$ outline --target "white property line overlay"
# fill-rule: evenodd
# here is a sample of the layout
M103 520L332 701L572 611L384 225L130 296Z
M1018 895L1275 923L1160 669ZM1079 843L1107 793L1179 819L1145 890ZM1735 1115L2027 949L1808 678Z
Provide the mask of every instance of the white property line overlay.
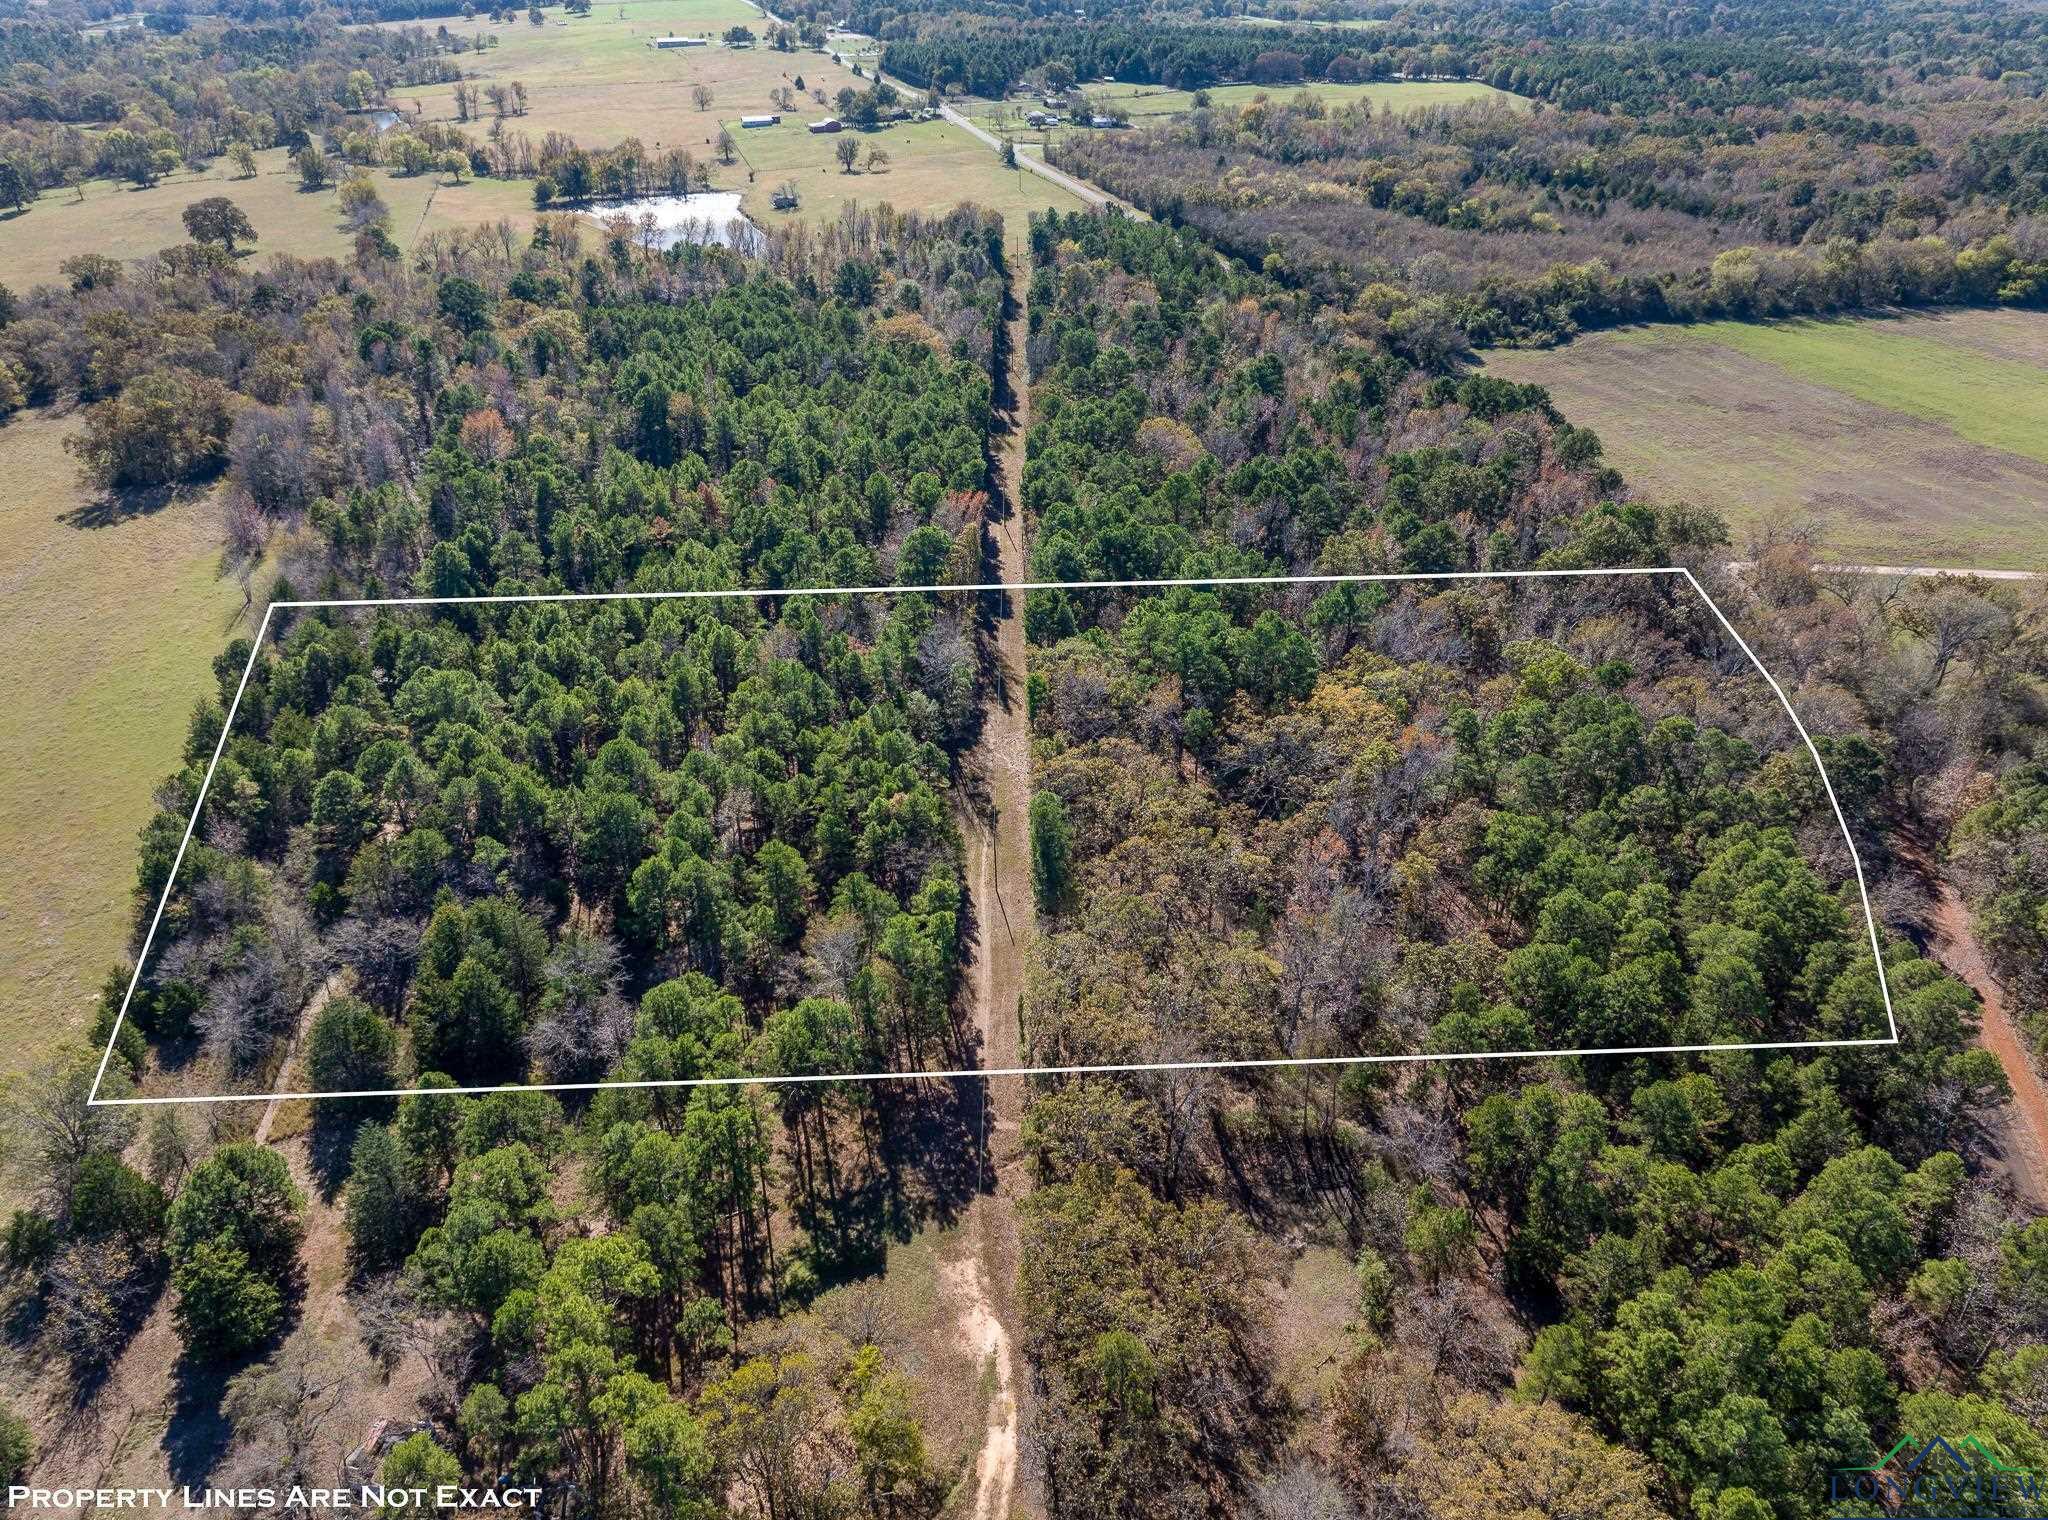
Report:
M1901 1041L1860 854L1817 747L1781 686L1687 566L1470 571L974 583L959 585L676 590L416 597L279 600L267 605L95 1076L87 1106L159 1106L271 1101L479 1095L505 1091L591 1091L612 1088L683 1088L842 1082L875 1082L1216 1069L1300 1068L1420 1062L1895 1046ZM278 608L294 610L602 602L632 600L778 599L1051 591L1559 579L1677 576L1689 584L1776 695L1812 759L1849 850L1888 1024L1890 1037L1565 1049L1264 1058L724 1077L172 1096L98 1097L117 1040L272 619Z

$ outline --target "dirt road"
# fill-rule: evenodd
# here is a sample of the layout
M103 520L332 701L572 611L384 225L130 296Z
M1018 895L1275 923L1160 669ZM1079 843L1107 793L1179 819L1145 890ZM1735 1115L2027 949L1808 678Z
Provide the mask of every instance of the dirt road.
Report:
M291 1085L291 1073L300 1047L311 1025L339 989L341 973L335 972L326 977L302 1010L291 1037L273 1083L274 1090L283 1090ZM266 1104L252 1138L259 1145L268 1144L281 1100L273 1095Z
M993 670L981 737L968 769L982 784L982 807L963 811L967 874L977 930L966 975L980 1041L979 1065L1005 1067L1020 1065L1020 1020L1024 957L1033 925L1026 817L1030 798L1028 721L1025 704L1023 602L1019 594L991 593L986 626ZM982 1125L989 1165L967 1229L975 1254L947 1266L943 1275L949 1296L958 1303L961 1337L993 1375L988 1425L976 1466L975 1520L1008 1520L1016 1497L1020 1415L1018 1366L1010 1327L1016 1323L1011 1293L1017 1262L1015 1197L1027 1183L1018 1148L1025 1081L1015 1076L985 1079ZM991 578L1010 586L1023 582L1026 562L1020 491L1027 415L1023 310L1015 295L1023 281L1015 274L1005 319L1007 369L996 393L999 412L986 548Z
M1943 966L1974 988L1982 1003L1981 1043L1998 1057L2013 1091L2013 1101L1996 1117L2002 1152L2016 1191L2037 1209L2048 1212L2048 1089L2028 1055L2024 1039L2004 1002L2003 991L1974 935L1966 907L1956 889L1935 869L1926 872L1932 899L1930 949Z

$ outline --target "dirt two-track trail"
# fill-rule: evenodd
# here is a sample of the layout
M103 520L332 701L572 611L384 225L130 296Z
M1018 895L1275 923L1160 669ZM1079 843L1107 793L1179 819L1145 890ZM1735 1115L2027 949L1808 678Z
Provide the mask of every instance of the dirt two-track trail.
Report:
M1997 1056L2012 1088L2012 1101L1994 1117L1993 1124L2014 1191L2035 1209L2048 1213L2048 1088L2026 1050L2026 1042L2004 1000L2003 990L1971 928L1968 912L1957 890L1944 876L1933 877L1930 947L1939 962L1978 993L1982 1006L1979 1042Z
M991 594L984 619L991 669L980 739L968 767L980 796L963 814L967 876L976 925L966 983L980 1038L980 1065L999 1068L1019 1066L1025 954L1034 925L1026 827L1030 788L1022 594ZM1028 1182L1019 1147L1025 1081L1015 1076L983 1079L984 1176L966 1227L972 1253L943 1268L948 1295L958 1304L961 1336L984 1367L987 1425L973 1475L973 1520L1008 1520L1019 1501L1020 1363L1016 1343L1017 1196ZM1024 316L1014 273L1005 312L986 548L994 578L1009 586L1024 581L1026 557L1021 491L1027 416Z
M1903 829L1894 834L1893 848L1925 890L1928 910L1925 949L1943 968L1975 990L1980 1002L1979 1044L1997 1056L2012 1091L2011 1101L1986 1117L2013 1192L2036 1210L2048 1213L2048 1085L2028 1052L2026 1040L2006 1004L2004 990L1974 932L1964 899L1936 860L1935 853L1915 831Z

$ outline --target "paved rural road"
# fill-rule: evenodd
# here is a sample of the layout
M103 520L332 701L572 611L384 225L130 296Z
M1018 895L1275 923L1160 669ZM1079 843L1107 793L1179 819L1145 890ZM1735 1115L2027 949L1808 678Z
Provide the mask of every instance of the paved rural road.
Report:
M1118 206L1128 211L1132 208L1117 198L1020 151L1015 156L1019 166L1044 178L1097 207ZM939 108L942 119L964 130L999 154L1003 140L973 122L962 113L942 103ZM877 65L875 75L878 82L889 84L906 96L920 96L927 92L885 75ZM771 25L790 25L784 20L756 1L765 23Z
M1018 165L1077 195L1090 205L1101 207L1114 205L1130 209L1117 198L1019 150L1014 154ZM999 153L1002 147L1002 140L950 106L941 104L940 113L943 119L961 128ZM897 81L889 81L902 91L910 88Z

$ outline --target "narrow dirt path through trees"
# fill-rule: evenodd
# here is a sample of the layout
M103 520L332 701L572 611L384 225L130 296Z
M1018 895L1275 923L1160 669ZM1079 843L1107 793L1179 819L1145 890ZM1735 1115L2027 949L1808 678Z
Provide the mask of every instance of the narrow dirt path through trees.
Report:
M1030 798L1028 717L1025 696L1022 594L990 594L983 618L990 672L981 737L968 767L981 795L962 815L968 883L974 910L975 938L967 971L983 1066L1016 1066L1021 1060L1021 1006L1025 953L1033 927L1026 818ZM1020 1415L1019 1366L1014 1344L1017 1237L1015 1198L1027 1183L1019 1145L1025 1082L1019 1077L983 1079L981 1113L986 1171L966 1232L975 1255L947 1266L943 1277L950 1297L958 1302L961 1337L987 1369L988 1423L975 1471L974 1520L1009 1520L1016 1497ZM1014 271L1004 317L991 490L984 548L991 579L1014 586L1025 578L1025 546L1021 499L1027 408L1021 277Z
M282 1090L290 1084L290 1076L301 1046L312 1024L339 989L341 973L335 972L326 977L301 1011L273 1081L274 1093ZM266 1104L252 1138L257 1145L267 1144L282 1100L273 1094Z
M2037 1208L2048 1212L2048 1093L2011 1012L2006 1008L2002 988L1972 930L1967 908L1955 887L1936 869L1930 869L1928 883L1931 895L1930 949L1945 968L1976 990L1982 1004L1980 1043L1998 1057L2013 1092L2012 1100L1992 1121L2000 1134L2002 1155L2017 1193Z
M1892 849L1925 891L1928 908L1925 952L1975 991L1981 1004L1979 1043L1998 1058L2012 1091L2012 1100L1987 1118L2015 1191L2035 1208L2048 1212L2048 1086L2031 1058L2015 1017L2006 1006L2003 988L1974 932L1967 905L1936 859L1935 851L1917 830L1900 827L1892 836Z

